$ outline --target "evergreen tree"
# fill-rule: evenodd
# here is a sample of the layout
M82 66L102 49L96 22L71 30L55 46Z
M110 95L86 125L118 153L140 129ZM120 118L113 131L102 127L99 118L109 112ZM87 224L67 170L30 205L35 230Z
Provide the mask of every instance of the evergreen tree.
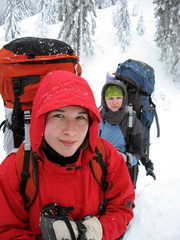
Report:
M47 10L50 4L50 1L52 0L40 0L38 3L38 11L39 15L37 27L37 31L35 32L39 33L36 35L39 37L47 37L47 30L48 32L47 25L48 12Z
M59 22L60 20L60 13L62 9L60 6L61 6L61 0L51 0L47 3L49 4L45 6L47 6L45 10L46 10L46 23L49 24L55 24Z
M62 23L65 18L66 14L70 15L68 14L73 10L71 10L73 6L71 6L71 2L73 1L69 0L69 1L63 0L57 0L59 3L59 10L58 8L59 12L59 19Z
M157 44L161 49L161 60L164 60L167 64L167 68L168 72L172 73L175 81L180 81L180 26L179 28L180 22L180 4L179 0L154 0L155 5L156 3L155 11L155 15L157 22L157 28L155 38Z
M4 26L5 32L5 41L11 41L13 39L18 37L20 33L20 29L19 24L20 19L19 4L19 0L6 0L5 13L5 22Z
M60 21L60 13L61 9L60 7L63 1L59 0L40 0L38 3L38 10L39 16L37 30L39 38L40 37L47 37L48 31L48 24L54 24Z
M169 22L170 20L168 16L169 13L167 4L162 0L154 0L154 4L155 2L157 5L157 7L155 9L155 16L157 20L157 30L155 35L155 39L157 44L162 50L161 60L165 60L167 57L167 53L168 49L167 48L167 44L166 44L168 40L169 36ZM167 12L168 12L167 14L166 13Z
M26 0L19 0L18 2L19 16L20 20L24 19L25 18L30 17L33 13L29 6L30 5L29 0L28 1Z
M115 13L113 15L113 25L115 26L116 30L116 34L119 40L121 45L120 44L121 50L122 52L126 51L127 48L129 44L130 30L130 20L128 11L127 6L127 1L125 0L121 0L121 4L120 5L117 9Z
M73 0L65 1L67 0L62 0L61 4L64 5L61 13L60 18L62 21L62 26L59 33L58 38L59 39L66 42L76 51L77 51L77 47L76 42L77 44L77 40L78 18L78 14L79 12L77 6L73 6Z
M92 0L91 1L85 0L69 0L68 2L64 1L63 11L64 11L63 17L63 21L61 29L58 38L68 43L77 53L77 54L80 59L81 62L82 60L82 53L88 55L94 54L93 53L92 37L94 34L94 30L96 26L95 19L96 15L95 8L95 2Z
M138 35L142 36L145 32L145 28L143 16L141 15L139 18L136 30L138 34Z
M114 5L120 2L122 0L97 0L96 6L100 9L106 8Z
M132 16L134 17L138 16L139 10L139 5L135 4L133 7Z
M173 74L173 78L175 82L176 81L180 82L180 2L177 0L176 1L172 1L171 10L170 30L170 43L171 49L170 47L169 55L168 59L169 61L168 65L170 66L169 71L169 72Z

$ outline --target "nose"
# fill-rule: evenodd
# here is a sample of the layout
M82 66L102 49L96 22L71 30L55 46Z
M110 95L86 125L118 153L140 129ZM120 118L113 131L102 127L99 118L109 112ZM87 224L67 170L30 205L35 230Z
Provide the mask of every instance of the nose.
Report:
M63 133L66 135L73 136L75 134L76 130L76 126L74 121L70 119L68 120L67 120L64 126Z
M116 104L118 102L117 99L113 99L113 104Z

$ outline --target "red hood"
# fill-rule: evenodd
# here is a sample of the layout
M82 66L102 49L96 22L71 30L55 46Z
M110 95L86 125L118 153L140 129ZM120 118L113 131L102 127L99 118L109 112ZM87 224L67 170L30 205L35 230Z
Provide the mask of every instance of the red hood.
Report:
M100 119L100 114L95 102L94 96L87 82L81 77L70 72L64 71L55 71L47 74L42 80L34 99L31 117L30 132L31 143L33 152L36 152L39 148L41 144L45 128L45 117L48 112L61 107L72 105L80 106L85 108L89 110L89 114L93 122L89 130L89 140L90 146L92 151L94 151L96 144L98 136L98 131Z

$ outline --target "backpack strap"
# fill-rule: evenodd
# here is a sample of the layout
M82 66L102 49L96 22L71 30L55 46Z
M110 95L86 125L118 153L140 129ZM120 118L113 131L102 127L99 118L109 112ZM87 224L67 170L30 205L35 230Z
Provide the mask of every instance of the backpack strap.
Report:
M156 120L157 132L157 137L160 137L160 129L158 117L156 109L156 106L152 100L150 96L150 102L153 108L154 112L155 120Z
M102 190L103 192L103 200L99 207L100 212L100 216L101 215L105 214L106 210L107 201L106 196L106 192L108 188L108 182L106 179L107 170L106 172L107 158L107 156L105 147L101 140L98 137L97 145L95 149L95 155L89 162L92 173L95 179Z
M20 184L20 192L25 202L25 207L28 208L31 206L35 199L37 194L39 185L38 180L37 158L31 150L27 151L25 151L25 143L23 142L19 148L17 152L16 159L16 169L18 177ZM107 159L106 150L104 146L104 145L100 139L98 139L97 145L95 151L95 155L89 162L92 173L100 188L102 189L103 193L103 200L99 207L100 212L100 216L104 214L106 210L105 207L107 203L106 194L106 192L108 188L108 182L106 179L106 169ZM112 184L111 187L112 189Z
M25 208L29 208L31 206L35 199L38 191L38 174L36 158L32 151L25 151L24 148L24 141L19 148L17 152L16 159L16 169L18 177L20 184L20 192L25 202Z
M15 98L14 100L14 104L12 116L12 124L9 124L9 128L13 131L14 142L15 148L18 148L22 142L23 140L23 133L21 129L20 131L19 124L24 121L23 120L21 105L20 100L20 96L24 94L24 88L30 84L35 83L40 81L40 75L36 75L32 76L26 76L16 77L12 77L13 89Z

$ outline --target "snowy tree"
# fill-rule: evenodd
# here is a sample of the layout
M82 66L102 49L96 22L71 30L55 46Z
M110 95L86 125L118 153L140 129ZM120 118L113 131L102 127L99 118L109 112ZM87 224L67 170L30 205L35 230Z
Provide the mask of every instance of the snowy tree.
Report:
M138 16L139 12L139 5L136 4L133 6L132 15L134 17Z
M155 16L157 20L157 30L155 35L155 39L158 46L162 48L163 52L162 50L161 60L165 60L167 58L168 52L167 54L168 48L166 47L170 44L168 43L169 39L169 29L170 23L169 12L168 8L167 3L161 0L154 0L154 4L155 2L157 5L157 7L155 9Z
M145 32L145 28L143 16L141 15L139 18L136 30L138 34L138 35L142 36Z
M18 37L20 33L20 29L19 25L20 17L19 6L20 0L8 0L6 1L5 12L5 22L4 26L5 32L5 41L11 41L13 39Z
M37 27L37 36L40 37L46 37L47 35L47 20L48 12L47 10L50 4L50 1L52 0L40 0L38 3L38 9L39 15Z
M29 1L25 0L19 0L18 9L19 7L19 16L20 20L21 20L28 17L32 15L33 13L29 6L30 5Z
M155 11L155 15L157 22L157 28L155 38L157 44L161 49L161 60L164 60L167 64L167 70L172 74L173 74L174 81L180 81L180 26L180 4L179 0L155 0L152 2L156 4Z
M23 19L33 15L32 4L31 0L20 0L22 1L18 0L20 1L16 1L16 4L15 1L11 1L11 2L12 6L15 3L17 6L16 10L19 12L15 12L19 15L18 16L19 21ZM9 3L7 2L10 2L10 1L2 0L4 1L1 1L0 19L0 25L4 24L5 22L5 15L7 18L7 12L9 8Z
M59 22L60 18L60 12L62 11L63 5L61 9L60 5L61 7L61 0L49 0L51 1L46 1L46 9L45 7L46 15L45 13L46 17L46 23L49 24L55 24Z
M92 1L84 0L69 0L68 2L64 1L64 5L63 10L64 11L63 18L63 22L58 38L65 41L66 42L76 51L78 56L80 59L81 62L82 60L82 53L88 55L94 54L93 53L92 37L94 34L94 30L96 26L95 19L96 15L95 8L95 2L91 0Z
M97 4L96 4L99 9L102 9L116 4L120 2L122 0L97 0Z
M128 11L127 6L127 1L125 0L121 0L121 4L120 5L117 9L115 13L114 11L113 18L113 25L115 26L116 30L116 34L120 42L121 51L123 52L126 51L128 44L129 46L130 28L130 20Z
M77 39L78 23L78 19L80 10L78 9L76 5L74 7L73 4L74 0L70 0L67 2L66 0L62 0L61 4L65 5L64 6L62 10L61 15L60 17L63 23L58 36L58 39L62 40L68 43L73 49L77 51Z

